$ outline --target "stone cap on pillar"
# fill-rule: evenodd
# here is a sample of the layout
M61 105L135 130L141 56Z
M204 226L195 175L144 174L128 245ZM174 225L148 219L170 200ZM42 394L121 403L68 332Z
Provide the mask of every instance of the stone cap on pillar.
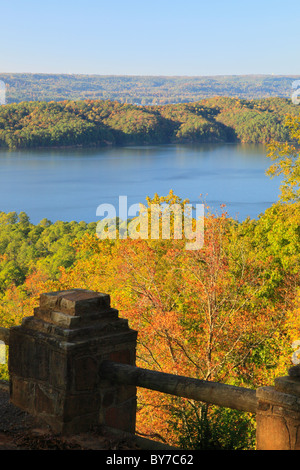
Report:
M25 317L21 323L24 328L37 330L52 335L57 335L72 338L85 335L91 336L105 334L115 332L129 331L128 320L119 317L119 311L110 307L110 295L84 289L74 289L40 294L40 306L34 309L34 316L30 317Z
M279 377L275 378L275 386L276 390L280 391L280 392L296 396L300 398L300 366L299 364L292 367L288 370L288 376Z
M75 316L82 316L94 311L102 311L110 308L110 297L109 295L85 289L72 289L68 290L40 294L40 308L50 311L58 311L65 314Z

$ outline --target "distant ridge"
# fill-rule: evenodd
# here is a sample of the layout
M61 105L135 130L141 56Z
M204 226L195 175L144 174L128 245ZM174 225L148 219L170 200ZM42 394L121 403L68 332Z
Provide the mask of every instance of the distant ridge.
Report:
M117 101L140 105L150 105L176 103L193 102L202 99L217 96L227 96L248 99L255 99L271 97L277 97L290 98L292 94L292 84L294 80L300 80L300 75L240 75L190 76L140 76L118 75L51 74L39 73L0 73L0 79L7 85L6 102L11 103L25 101L52 101L97 99Z

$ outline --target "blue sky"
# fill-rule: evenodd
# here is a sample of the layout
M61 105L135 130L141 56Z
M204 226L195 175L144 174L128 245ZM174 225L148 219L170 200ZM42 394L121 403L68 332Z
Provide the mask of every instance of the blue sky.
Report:
M1 49L0 72L59 73L114 75L179 75L194 76L199 75L262 74L299 75L300 17L300 1L254 0L250 1L222 0L106 0L59 0L46 1L40 0L0 0L1 25L0 30Z

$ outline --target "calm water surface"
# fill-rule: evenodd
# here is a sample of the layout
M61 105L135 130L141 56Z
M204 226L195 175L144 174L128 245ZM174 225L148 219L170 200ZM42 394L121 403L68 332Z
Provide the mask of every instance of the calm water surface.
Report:
M265 170L271 165L264 146L239 144L235 145L203 144L199 145L175 145L94 149L75 149L15 151L0 151L0 210L6 212L14 211L27 213L32 223L38 223L44 216L53 222L57 220L70 221L97 221L96 210L99 204L112 203L118 212L119 196L128 196L128 206L137 203L145 203L146 196L161 195L167 195L170 189L183 199L188 197L192 203L202 203L204 198L210 209L220 211L220 204L225 204L229 215L239 220L243 220L248 216L255 218L278 199L280 181L276 179L272 180L265 175Z

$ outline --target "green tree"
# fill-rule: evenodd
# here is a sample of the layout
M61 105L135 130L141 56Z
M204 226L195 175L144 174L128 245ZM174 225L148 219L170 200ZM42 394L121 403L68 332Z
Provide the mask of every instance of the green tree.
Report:
M284 202L300 201L300 154L299 150L300 140L300 116L287 116L285 123L285 125L289 130L290 136L294 143L284 142L272 141L268 147L268 157L272 159L274 162L267 171L267 174L272 177L281 175L283 178L281 186L280 200Z

